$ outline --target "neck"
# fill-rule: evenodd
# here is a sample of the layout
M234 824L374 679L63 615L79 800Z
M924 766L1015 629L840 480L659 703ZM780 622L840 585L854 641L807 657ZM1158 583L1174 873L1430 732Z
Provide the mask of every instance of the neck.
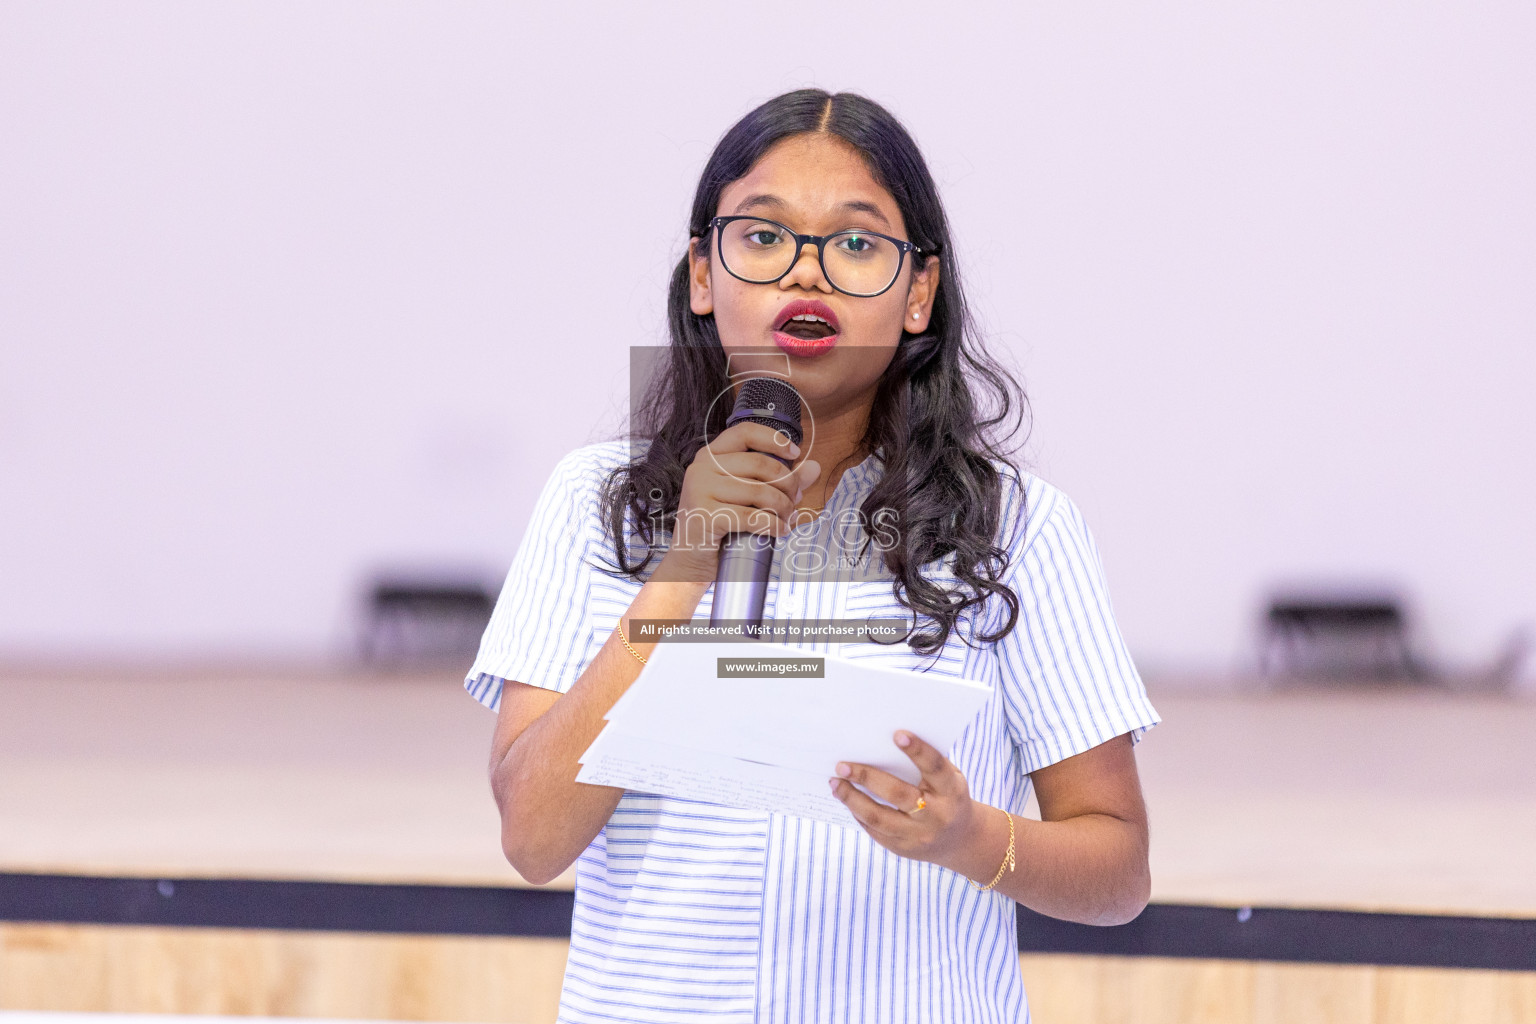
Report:
M864 460L870 453L862 444L868 425L871 406L865 403L827 411L812 408L815 427L813 443L806 447L797 463L814 458L822 470L816 482L806 488L799 504L801 508L816 510L823 508L836 488L843 472Z

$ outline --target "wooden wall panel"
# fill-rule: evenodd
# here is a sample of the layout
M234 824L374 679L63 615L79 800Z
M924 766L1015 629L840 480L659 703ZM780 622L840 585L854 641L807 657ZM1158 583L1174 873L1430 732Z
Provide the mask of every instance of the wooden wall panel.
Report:
M0 1009L298 1016L545 1024L555 1018L568 943L557 939L386 935L345 933L0 923Z
M1376 983L1377 1022L1402 1021L1414 1024L1444 1021L1456 1024L1479 1022L1536 1022L1536 972L1456 971L1399 968L1379 971Z
M315 932L0 923L0 1009L253 1015L548 1024L556 1015L567 944L559 939L389 935ZM1471 1024L1529 1024L1536 1021L1536 973L1158 958L1028 954L1020 960L1036 1024Z
M1095 957L1029 954L1020 958L1034 1018L1041 1024L1289 1024L1303 1020L1307 1024L1529 1024L1536 1021L1536 972L1518 972L1134 957Z

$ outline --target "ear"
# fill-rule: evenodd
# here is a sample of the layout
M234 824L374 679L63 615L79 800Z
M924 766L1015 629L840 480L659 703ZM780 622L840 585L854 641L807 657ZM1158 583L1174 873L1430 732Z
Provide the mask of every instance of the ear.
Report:
M927 330L930 321L932 309L939 285L940 261L938 255L931 255L926 258L922 267L914 272L909 290L904 313L904 327L909 333L920 334Z
M710 263L706 256L700 256L700 248L708 244L707 240L694 237L690 238L688 254L690 279L690 307L693 313L702 316L713 312L712 292L710 286Z

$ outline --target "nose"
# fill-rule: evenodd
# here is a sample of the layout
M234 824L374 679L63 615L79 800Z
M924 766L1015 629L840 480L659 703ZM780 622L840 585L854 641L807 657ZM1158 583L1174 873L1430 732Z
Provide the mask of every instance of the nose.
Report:
M820 265L818 249L814 244L807 244L802 247L795 263L779 282L781 289L794 286L821 291L830 295L834 290L827 281Z

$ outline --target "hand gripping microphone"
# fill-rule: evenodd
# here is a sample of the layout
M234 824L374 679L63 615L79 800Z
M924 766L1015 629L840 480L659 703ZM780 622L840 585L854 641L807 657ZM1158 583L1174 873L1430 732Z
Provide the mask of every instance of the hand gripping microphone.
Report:
M729 622L744 622L761 625L769 575L777 537L747 532L733 532L722 542L711 612L711 626L722 626ZM727 428L743 420L765 425L783 432L797 445L803 441L800 395L787 383L771 376L748 379L742 386L726 424ZM788 469L792 461L774 455Z

